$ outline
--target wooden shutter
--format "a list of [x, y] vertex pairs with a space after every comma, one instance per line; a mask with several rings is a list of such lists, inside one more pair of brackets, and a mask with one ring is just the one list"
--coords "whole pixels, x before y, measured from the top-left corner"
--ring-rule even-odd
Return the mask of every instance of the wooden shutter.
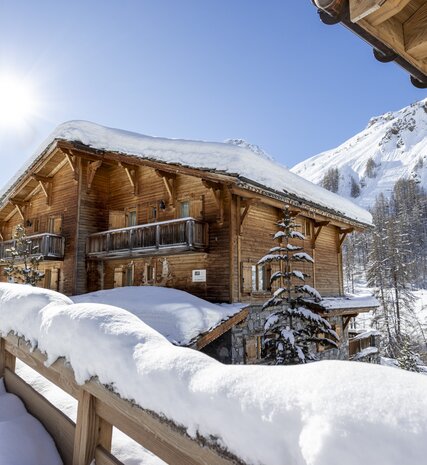
[[109, 213], [109, 229], [117, 229], [124, 228], [126, 223], [126, 216], [125, 211], [121, 210], [111, 210]]
[[119, 287], [123, 287], [123, 275], [124, 275], [123, 271], [123, 267], [118, 267], [114, 269], [114, 288]]
[[243, 294], [244, 293], [251, 293], [252, 291], [252, 264], [247, 262], [242, 262], [241, 265], [241, 277], [242, 281], [241, 286]]
[[50, 270], [50, 287], [48, 287], [52, 290], [57, 291], [59, 290], [59, 279], [60, 271], [58, 268], [54, 268]]
[[50, 269], [46, 269], [44, 273], [44, 282], [43, 287], [46, 289], [50, 289], [51, 283], [51, 271]]
[[[280, 271], [280, 264], [276, 262], [272, 262], [270, 266], [270, 279], [272, 275], [277, 272]], [[271, 291], [273, 292], [280, 288], [280, 280], [275, 280], [271, 285]]]
[[257, 345], [257, 337], [255, 336], [252, 336], [245, 338], [245, 353], [246, 363], [255, 362], [257, 359], [258, 350]]
[[199, 197], [201, 198], [196, 199], [192, 199], [190, 203], [190, 216], [196, 219], [203, 219], [203, 196]]

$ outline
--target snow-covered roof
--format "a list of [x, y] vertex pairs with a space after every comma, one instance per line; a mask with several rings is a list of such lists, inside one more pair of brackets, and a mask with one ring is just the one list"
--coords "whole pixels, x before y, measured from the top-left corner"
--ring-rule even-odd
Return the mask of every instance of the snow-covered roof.
[[355, 361], [363, 359], [371, 355], [378, 354], [379, 351], [377, 347], [368, 347], [361, 350], [361, 351], [355, 354], [352, 358], [353, 361]]
[[184, 346], [188, 346], [194, 343], [199, 336], [210, 331], [242, 310], [245, 304], [214, 304], [183, 291], [170, 288], [150, 286], [132, 286], [99, 291], [71, 297], [75, 303], [92, 303], [118, 306], [132, 313], [161, 334], [174, 344]]
[[362, 332], [361, 332], [352, 338], [352, 340], [360, 340], [365, 339], [372, 336], [379, 336], [382, 334], [377, 330], [373, 329], [369, 329]]
[[297, 366], [234, 366], [222, 364], [200, 352], [175, 346], [131, 313], [116, 307], [98, 304], [75, 304], [69, 299], [55, 292], [23, 285], [0, 283], [0, 334], [6, 334], [11, 331], [21, 335], [47, 355], [47, 364], [53, 363], [60, 357], [64, 357], [74, 370], [76, 381], [82, 384], [94, 376], [121, 396], [182, 426], [192, 438], [215, 438], [219, 446], [231, 452], [248, 465], [280, 465], [285, 464], [336, 465], [345, 461], [346, 465], [372, 464], [381, 465], [422, 464], [427, 456], [427, 442], [421, 439], [427, 435], [427, 378], [419, 374], [375, 365], [340, 361], [326, 361]]
[[375, 308], [379, 306], [377, 299], [372, 295], [349, 295], [344, 296], [340, 297], [328, 297], [322, 298], [322, 300], [318, 302], [314, 302], [314, 300], [306, 298], [303, 300], [314, 305], [318, 308], [328, 311], [333, 312], [334, 310], [357, 309], [361, 310]]
[[233, 140], [224, 143], [162, 138], [143, 135], [118, 129], [110, 128], [86, 121], [71, 121], [62, 124], [55, 129], [27, 163], [4, 189], [3, 194], [7, 193], [12, 186], [55, 140], [76, 142], [95, 149], [119, 153], [170, 164], [175, 164], [198, 169], [214, 171], [240, 178], [242, 182], [253, 183], [280, 194], [287, 194], [348, 219], [363, 224], [372, 225], [371, 214], [350, 201], [311, 183], [299, 176], [290, 172], [287, 168], [271, 159], [260, 149], [254, 150], [250, 144], [237, 143]]

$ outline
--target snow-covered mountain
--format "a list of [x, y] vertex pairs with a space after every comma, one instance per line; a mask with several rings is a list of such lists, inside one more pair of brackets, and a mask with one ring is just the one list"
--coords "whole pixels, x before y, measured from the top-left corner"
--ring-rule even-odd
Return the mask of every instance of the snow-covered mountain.
[[291, 171], [319, 185], [327, 173], [331, 174], [331, 169], [338, 169], [338, 193], [364, 207], [372, 206], [378, 194], [382, 192], [386, 195], [390, 194], [396, 181], [402, 177], [415, 179], [427, 189], [427, 98], [395, 112], [389, 112], [377, 117], [372, 118], [365, 129], [336, 148], [322, 153], [308, 159], [294, 166]]

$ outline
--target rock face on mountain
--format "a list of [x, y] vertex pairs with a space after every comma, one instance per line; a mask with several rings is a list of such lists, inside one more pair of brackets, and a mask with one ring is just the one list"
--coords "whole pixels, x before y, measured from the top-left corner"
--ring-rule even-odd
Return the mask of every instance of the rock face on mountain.
[[412, 178], [427, 189], [427, 98], [395, 112], [389, 112], [377, 117], [372, 118], [365, 129], [336, 148], [322, 153], [308, 159], [294, 166], [291, 171], [317, 184], [327, 185], [328, 188], [366, 208], [374, 204], [377, 195], [381, 192], [388, 196], [391, 192], [397, 180], [401, 178]]

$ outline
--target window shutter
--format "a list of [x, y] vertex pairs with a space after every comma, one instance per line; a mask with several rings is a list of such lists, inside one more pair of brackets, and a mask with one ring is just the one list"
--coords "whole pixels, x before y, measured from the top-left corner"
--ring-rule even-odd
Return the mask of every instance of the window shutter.
[[126, 216], [125, 211], [119, 210], [111, 210], [109, 213], [109, 229], [115, 229], [124, 228], [126, 223]]
[[114, 269], [114, 288], [119, 287], [123, 287], [123, 268], [121, 267], [119, 267]]
[[48, 287], [52, 290], [57, 291], [59, 290], [59, 275], [60, 271], [58, 268], [54, 268], [50, 270], [50, 287]]
[[241, 276], [242, 282], [241, 284], [242, 292], [247, 293], [251, 293], [252, 289], [252, 264], [247, 262], [242, 262], [241, 265]]
[[190, 216], [198, 220], [203, 219], [203, 196], [199, 197], [201, 198], [196, 199], [192, 199], [190, 203]]
[[[270, 278], [275, 273], [280, 271], [280, 264], [276, 262], [272, 262], [271, 265], [270, 274]], [[273, 292], [280, 288], [280, 280], [275, 280], [271, 285], [271, 291]]]
[[62, 216], [58, 216], [54, 218], [53, 223], [53, 233], [56, 234], [61, 234], [62, 230]]

